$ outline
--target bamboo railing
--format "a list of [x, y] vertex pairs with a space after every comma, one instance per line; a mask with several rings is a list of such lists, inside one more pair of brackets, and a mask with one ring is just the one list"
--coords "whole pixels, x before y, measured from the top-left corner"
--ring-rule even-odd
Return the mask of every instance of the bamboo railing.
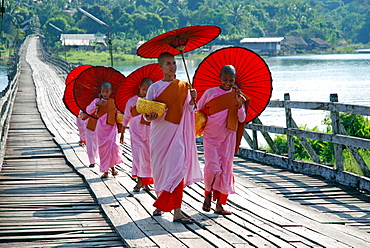
[[[285, 109], [286, 127], [263, 125], [258, 118], [251, 123], [247, 124], [246, 129], [252, 130], [252, 138], [245, 130], [244, 138], [252, 149], [240, 148], [239, 155], [262, 162], [281, 165], [295, 170], [301, 172], [323, 176], [330, 179], [345, 181], [337, 178], [345, 174], [339, 172], [344, 172], [343, 157], [343, 147], [348, 150], [365, 176], [370, 178], [370, 170], [358, 151], [358, 148], [366, 149], [370, 149], [370, 139], [361, 138], [348, 135], [344, 127], [340, 122], [339, 113], [342, 112], [356, 114], [366, 116], [370, 116], [370, 106], [363, 106], [359, 105], [338, 103], [338, 98], [337, 94], [330, 94], [330, 102], [315, 102], [291, 101], [289, 93], [285, 93], [283, 101], [279, 100], [274, 100], [269, 103], [268, 108], [281, 108]], [[330, 112], [333, 133], [326, 133], [304, 130], [300, 129], [295, 122], [292, 115], [292, 109], [317, 110], [325, 110]], [[322, 162], [307, 140], [308, 139], [331, 142], [334, 146], [335, 170]], [[284, 156], [280, 153], [269, 134], [270, 133], [287, 135], [287, 140], [288, 154]], [[314, 163], [295, 160], [294, 136], [296, 136]], [[277, 154], [273, 154], [258, 150], [257, 132], [261, 132], [271, 150]], [[313, 166], [317, 169], [311, 168], [304, 168], [305, 164], [320, 165], [320, 168]], [[370, 190], [370, 179], [366, 187]]]

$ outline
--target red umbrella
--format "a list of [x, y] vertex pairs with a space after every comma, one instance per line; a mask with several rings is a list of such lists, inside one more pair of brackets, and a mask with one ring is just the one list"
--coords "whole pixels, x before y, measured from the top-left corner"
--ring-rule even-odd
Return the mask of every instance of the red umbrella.
[[73, 90], [74, 85], [74, 81], [71, 81], [71, 82], [67, 84], [65, 89], [63, 97], [63, 101], [66, 107], [73, 115], [78, 116], [80, 111], [80, 109], [77, 104], [74, 97]]
[[200, 98], [207, 89], [220, 86], [220, 72], [223, 66], [228, 65], [233, 65], [236, 70], [236, 84], [241, 91], [251, 99], [248, 110], [247, 118], [247, 122], [249, 122], [261, 114], [268, 104], [272, 93], [272, 80], [270, 71], [266, 63], [259, 55], [252, 51], [245, 48], [237, 47], [230, 47], [215, 51], [206, 57], [201, 63], [197, 69], [194, 76], [193, 81], [194, 86], [197, 90], [198, 101]]
[[91, 65], [83, 65], [79, 66], [75, 68], [70, 72], [66, 78], [65, 83], [67, 85], [73, 81], [73, 80], [77, 78], [80, 73], [84, 71], [84, 70], [89, 68], [93, 66]]
[[66, 86], [63, 97], [63, 101], [66, 107], [73, 115], [78, 116], [80, 109], [77, 104], [74, 98], [73, 89], [74, 81], [78, 76], [78, 75], [86, 69], [92, 67], [92, 65], [82, 65], [73, 69], [68, 75], [65, 81]]
[[164, 52], [168, 52], [174, 55], [181, 54], [189, 81], [190, 83], [190, 79], [184, 57], [184, 53], [193, 50], [206, 44], [210, 42], [216, 38], [221, 33], [221, 29], [219, 27], [211, 25], [199, 25], [195, 26], [186, 27], [170, 31], [153, 38], [142, 45], [138, 48], [137, 53], [139, 56], [147, 58], [157, 58], [160, 54]]
[[163, 79], [163, 73], [158, 64], [152, 64], [146, 65], [136, 70], [129, 75], [120, 86], [116, 94], [116, 105], [118, 109], [122, 112], [124, 112], [127, 101], [132, 97], [138, 94], [138, 88], [140, 84], [144, 78], [150, 78], [154, 83], [162, 79]]
[[85, 112], [86, 112], [86, 107], [96, 98], [98, 98], [101, 90], [100, 87], [103, 82], [110, 82], [112, 85], [112, 91], [111, 98], [115, 98], [116, 93], [118, 88], [125, 78], [125, 76], [118, 71], [110, 67], [99, 66], [95, 66], [87, 69], [82, 72], [76, 79], [73, 87], [74, 97], [79, 108]]

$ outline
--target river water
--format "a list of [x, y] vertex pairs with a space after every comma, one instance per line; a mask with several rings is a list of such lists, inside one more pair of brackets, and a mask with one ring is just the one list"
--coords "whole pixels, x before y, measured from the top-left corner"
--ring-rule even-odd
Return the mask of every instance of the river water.
[[0, 64], [0, 92], [7, 86], [8, 82], [6, 67], [5, 65]]
[[[271, 71], [273, 80], [273, 86], [272, 99], [283, 99], [285, 93], [290, 93], [291, 100], [306, 101], [329, 101], [329, 95], [332, 93], [337, 93], [339, 97], [339, 102], [370, 106], [370, 54], [347, 54], [343, 55], [308, 55], [292, 56], [270, 57], [265, 59]], [[306, 125], [311, 128], [317, 126], [322, 130], [326, 128], [322, 123], [322, 121], [328, 113], [324, 111], [317, 111], [299, 110], [293, 109], [292, 116], [298, 125]], [[284, 109], [278, 109], [268, 108], [261, 114], [260, 118], [264, 124], [281, 126], [285, 126]], [[125, 63], [115, 65], [115, 68], [127, 76], [131, 72], [140, 67], [147, 64], [154, 63], [155, 60], [144, 60]], [[197, 60], [186, 60], [189, 70], [191, 78], [202, 59]], [[5, 66], [0, 65], [0, 91], [7, 83]], [[178, 70], [177, 77], [186, 81], [186, 75], [183, 66], [182, 61], [178, 58]]]
[[[337, 93], [339, 98], [339, 102], [346, 103], [370, 106], [370, 54], [346, 54], [344, 55], [311, 55], [289, 56], [274, 57], [264, 58], [272, 73], [273, 83], [273, 90], [271, 99], [284, 99], [284, 93], [290, 93], [291, 100], [302, 101], [329, 101], [329, 97], [331, 93]], [[310, 128], [317, 127], [324, 131], [325, 127], [322, 123], [322, 121], [328, 113], [326, 111], [312, 110], [314, 111], [292, 109], [292, 116], [298, 125], [306, 125]], [[264, 124], [280, 126], [285, 126], [285, 118], [283, 109], [267, 108], [259, 117]], [[134, 64], [115, 66], [115, 68], [127, 76], [130, 72], [143, 65], [155, 62], [154, 60], [142, 60]], [[187, 63], [191, 78], [201, 60], [187, 60]], [[186, 81], [186, 75], [181, 61], [179, 58], [177, 77]]]

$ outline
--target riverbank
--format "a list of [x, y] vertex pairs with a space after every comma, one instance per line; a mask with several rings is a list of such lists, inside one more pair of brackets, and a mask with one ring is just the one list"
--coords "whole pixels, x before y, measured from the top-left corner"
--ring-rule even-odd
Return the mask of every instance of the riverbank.
[[[57, 54], [63, 59], [65, 58], [72, 63], [76, 63], [96, 65], [106, 65], [110, 64], [110, 56], [108, 51], [95, 52], [95, 51], [71, 50], [66, 52], [66, 54], [62, 51]], [[351, 45], [349, 46], [342, 46], [328, 49], [324, 50], [301, 50], [281, 51], [277, 56], [307, 55], [340, 54], [357, 54], [356, 49], [363, 47], [359, 45]], [[121, 64], [125, 62], [140, 61], [144, 59], [134, 54], [128, 54], [113, 52], [113, 60]], [[186, 58], [190, 60], [201, 60], [205, 58], [210, 53], [208, 52], [197, 53], [195, 50], [194, 52], [185, 53]]]

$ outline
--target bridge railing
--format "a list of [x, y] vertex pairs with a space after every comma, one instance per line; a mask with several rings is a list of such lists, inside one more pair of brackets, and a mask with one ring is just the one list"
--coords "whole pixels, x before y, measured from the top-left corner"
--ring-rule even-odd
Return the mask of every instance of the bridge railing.
[[[340, 121], [339, 115], [341, 112], [361, 115], [366, 116], [370, 116], [370, 106], [363, 106], [359, 105], [338, 103], [338, 98], [337, 94], [330, 94], [330, 102], [316, 102], [290, 101], [290, 95], [286, 93], [283, 100], [274, 100], [269, 103], [268, 108], [283, 108], [285, 111], [286, 127], [264, 125], [258, 118], [251, 123], [247, 124], [246, 130], [252, 130], [252, 138], [245, 130], [244, 138], [252, 149], [240, 148], [239, 155], [262, 162], [279, 165], [294, 170], [298, 172], [324, 176], [329, 179], [332, 179], [346, 185], [363, 188], [370, 191], [370, 170], [357, 148], [370, 149], [370, 139], [361, 138], [348, 135], [344, 127]], [[332, 125], [332, 133], [327, 133], [304, 130], [300, 129], [292, 117], [292, 109], [317, 110], [324, 110], [329, 111]], [[322, 162], [319, 157], [311, 146], [307, 139], [322, 141], [333, 143], [334, 149], [335, 169]], [[344, 171], [343, 158], [343, 147], [348, 150], [365, 177], [361, 177]], [[287, 142], [288, 154], [282, 155], [269, 133], [287, 135]], [[295, 144], [294, 137], [296, 137], [302, 145], [313, 162], [301, 161], [295, 159]], [[258, 149], [257, 131], [261, 133], [274, 154], [259, 150]], [[365, 181], [359, 181], [359, 177]]]
[[10, 117], [11, 117], [11, 113], [16, 94], [18, 88], [18, 84], [17, 84], [20, 72], [20, 61], [19, 63], [20, 49], [14, 56], [12, 63], [14, 63], [11, 68], [8, 77], [10, 80], [7, 86], [0, 94], [0, 130], [1, 134], [0, 139], [0, 172], [1, 170], [5, 153], [5, 147], [8, 133]]
[[77, 64], [71, 63], [68, 61], [52, 53], [47, 51], [47, 46], [43, 44], [43, 42], [40, 43], [40, 48], [42, 56], [43, 59], [48, 63], [54, 66], [55, 70], [62, 73], [67, 74], [76, 67], [81, 64]]

